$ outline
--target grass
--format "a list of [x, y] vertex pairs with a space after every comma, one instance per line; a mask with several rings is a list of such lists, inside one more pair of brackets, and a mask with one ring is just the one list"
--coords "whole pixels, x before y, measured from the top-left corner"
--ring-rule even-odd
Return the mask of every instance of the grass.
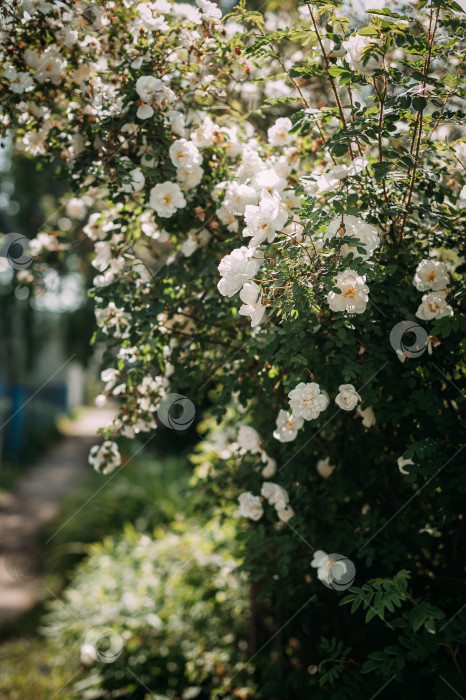
[[67, 686], [71, 680], [70, 673], [56, 662], [56, 656], [52, 647], [41, 638], [37, 636], [17, 639], [0, 646], [0, 686], [2, 699], [7, 700], [68, 700]]

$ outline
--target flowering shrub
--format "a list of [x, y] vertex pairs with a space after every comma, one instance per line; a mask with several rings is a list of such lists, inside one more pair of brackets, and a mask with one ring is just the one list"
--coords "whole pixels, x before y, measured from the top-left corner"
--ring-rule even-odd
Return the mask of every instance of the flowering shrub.
[[61, 662], [69, 668], [88, 670], [91, 677], [78, 680], [67, 689], [68, 697], [145, 698], [148, 688], [159, 697], [208, 697], [215, 691], [217, 697], [234, 697], [229, 692], [230, 679], [235, 675], [238, 685], [243, 685], [244, 697], [250, 697], [255, 688], [247, 662], [247, 642], [244, 638], [247, 620], [245, 583], [238, 571], [238, 566], [225, 541], [232, 535], [225, 530], [215, 532], [213, 527], [201, 529], [192, 525], [183, 533], [169, 532], [156, 541], [127, 527], [125, 534], [92, 546], [89, 557], [78, 566], [74, 580], [65, 592], [64, 601], [53, 602], [43, 631], [60, 650]]
[[[464, 587], [459, 545], [464, 526], [461, 510], [466, 484], [462, 463], [464, 443], [464, 291], [460, 278], [464, 271], [465, 153], [462, 72], [465, 30], [460, 6], [453, 0], [424, 0], [391, 9], [378, 7], [346, 17], [337, 0], [314, 0], [291, 14], [248, 11], [243, 0], [226, 18], [212, 2], [199, 0], [197, 7], [168, 1], [104, 3], [86, 25], [71, 5], [10, 1], [3, 10], [3, 130], [14, 130], [16, 147], [34, 156], [51, 157], [70, 178], [75, 196], [66, 203], [68, 215], [80, 219], [93, 204], [82, 232], [96, 251], [94, 287], [98, 336], [107, 343], [104, 396], [119, 397], [121, 413], [103, 432], [106, 442], [90, 458], [103, 474], [119, 468], [117, 439], [157, 430], [156, 414], [167, 397], [178, 396], [198, 409], [208, 399], [213, 425], [198, 456], [197, 477], [224, 512], [244, 518], [245, 565], [253, 582], [254, 657], [263, 697], [308, 697], [309, 686], [330, 685], [343, 698], [377, 693], [385, 683], [403, 680], [410, 694], [420, 694], [433, 676], [438, 698], [460, 681], [458, 659], [463, 638], [458, 633], [458, 589]], [[354, 559], [357, 585], [344, 600], [320, 583], [349, 571]], [[51, 227], [41, 234], [41, 256], [46, 254], [45, 232], [56, 249], [88, 250], [82, 240], [68, 241]], [[361, 628], [337, 602], [365, 608], [367, 625]], [[34, 283], [34, 266], [17, 273], [21, 283]], [[318, 574], [312, 577], [313, 552], [319, 553]], [[257, 611], [261, 604], [268, 613], [262, 622]]]

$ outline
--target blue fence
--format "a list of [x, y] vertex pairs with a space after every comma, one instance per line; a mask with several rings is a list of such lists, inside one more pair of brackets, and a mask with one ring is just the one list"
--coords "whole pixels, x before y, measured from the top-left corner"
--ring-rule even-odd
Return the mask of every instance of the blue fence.
[[40, 435], [45, 435], [54, 429], [57, 415], [67, 411], [67, 388], [65, 383], [58, 383], [40, 388], [28, 386], [19, 383], [15, 384], [0, 383], [0, 430], [2, 434], [2, 439], [1, 443], [3, 456], [16, 457], [21, 454], [30, 437]]

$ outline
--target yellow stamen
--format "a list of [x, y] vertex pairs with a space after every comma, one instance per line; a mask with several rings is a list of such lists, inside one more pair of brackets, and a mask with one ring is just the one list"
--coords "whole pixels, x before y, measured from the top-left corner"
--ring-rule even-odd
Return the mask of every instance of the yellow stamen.
[[356, 289], [354, 286], [350, 286], [344, 293], [343, 291], [343, 295], [346, 299], [346, 297], [354, 298], [356, 293]]

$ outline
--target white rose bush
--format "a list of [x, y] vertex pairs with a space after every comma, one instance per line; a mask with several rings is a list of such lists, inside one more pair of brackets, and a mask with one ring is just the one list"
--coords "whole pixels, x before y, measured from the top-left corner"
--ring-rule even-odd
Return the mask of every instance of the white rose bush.
[[[90, 260], [96, 272], [90, 292], [95, 304], [96, 338], [105, 344], [102, 399], [113, 397], [122, 409], [111, 425], [102, 427], [103, 445], [92, 449], [91, 464], [105, 475], [125, 467], [116, 448], [121, 438], [157, 439], [168, 396], [182, 396], [194, 406], [204, 437], [193, 456], [196, 482], [206, 508], [235, 520], [251, 588], [251, 645], [254, 685], [240, 672], [222, 684], [222, 697], [372, 697], [390, 681], [390, 691], [417, 697], [435, 687], [434, 696], [447, 699], [450, 685], [461, 693], [465, 611], [458, 612], [466, 584], [460, 546], [464, 535], [464, 360], [466, 352], [463, 285], [465, 237], [464, 14], [455, 0], [420, 0], [390, 9], [366, 1], [364, 14], [335, 0], [316, 0], [288, 10], [261, 13], [241, 2], [225, 17], [213, 2], [102, 2], [96, 22], [81, 26], [71, 3], [9, 1], [2, 9], [1, 131], [24, 156], [53, 162], [73, 193], [62, 202], [82, 228], [72, 238], [56, 230], [53, 219], [37, 232], [37, 259], [58, 268], [69, 251]], [[340, 573], [356, 570], [347, 588], [320, 585], [334, 566], [326, 552], [341, 552]], [[41, 291], [33, 266], [16, 274], [19, 282]], [[187, 426], [180, 417], [169, 423], [169, 430]], [[430, 538], [426, 522], [442, 536]], [[395, 330], [405, 320], [413, 331]], [[412, 332], [421, 344], [414, 353]]]

